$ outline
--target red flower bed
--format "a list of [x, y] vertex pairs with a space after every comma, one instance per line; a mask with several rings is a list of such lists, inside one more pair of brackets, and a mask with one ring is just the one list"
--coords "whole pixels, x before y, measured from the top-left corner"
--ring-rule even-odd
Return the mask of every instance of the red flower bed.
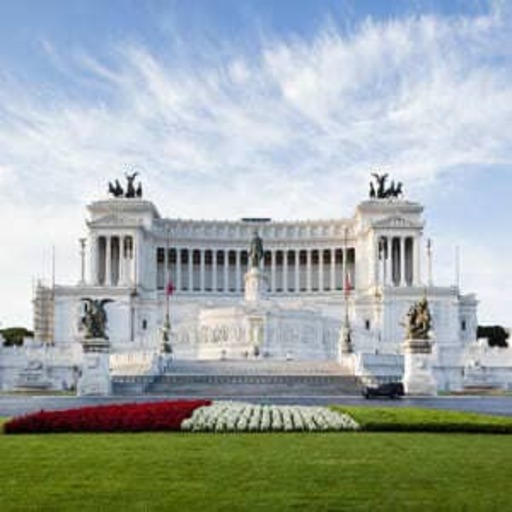
[[196, 408], [212, 404], [207, 400], [181, 400], [161, 402], [96, 406], [61, 411], [39, 412], [12, 419], [4, 425], [4, 432], [8, 434], [23, 433], [51, 433], [74, 432], [129, 432], [152, 431], [179, 431], [182, 421], [190, 417]]

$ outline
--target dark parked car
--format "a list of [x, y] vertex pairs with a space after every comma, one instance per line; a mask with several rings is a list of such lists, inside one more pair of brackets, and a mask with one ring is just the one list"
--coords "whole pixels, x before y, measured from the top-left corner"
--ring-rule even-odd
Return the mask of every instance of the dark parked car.
[[392, 382], [388, 383], [385, 383], [374, 387], [368, 386], [363, 389], [363, 394], [367, 399], [371, 398], [386, 397], [393, 399], [396, 399], [404, 396], [404, 388], [402, 382]]

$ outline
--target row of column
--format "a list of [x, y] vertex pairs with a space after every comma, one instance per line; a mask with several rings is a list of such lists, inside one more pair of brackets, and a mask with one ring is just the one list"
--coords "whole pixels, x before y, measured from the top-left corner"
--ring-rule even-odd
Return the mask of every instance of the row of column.
[[[167, 251], [163, 248], [158, 248], [156, 255], [156, 287], [163, 290], [168, 279], [172, 281], [177, 291], [194, 292], [226, 292], [239, 293], [243, 291], [244, 275], [248, 269], [248, 250], [218, 250], [183, 248], [173, 248]], [[344, 250], [340, 248], [331, 248], [327, 249], [316, 249], [270, 250], [265, 252], [262, 264], [268, 278], [269, 291], [273, 293], [304, 292], [320, 292], [342, 290], [347, 277], [353, 287], [355, 283], [355, 250], [351, 248]]]
[[407, 286], [418, 285], [420, 281], [419, 244], [419, 239], [416, 237], [400, 236], [380, 236], [375, 242], [376, 263], [375, 268], [375, 279], [378, 284], [396, 286]]
[[106, 286], [130, 285], [134, 283], [136, 270], [135, 269], [134, 244], [132, 236], [99, 236], [94, 241], [92, 249], [93, 258], [91, 270], [94, 284]]

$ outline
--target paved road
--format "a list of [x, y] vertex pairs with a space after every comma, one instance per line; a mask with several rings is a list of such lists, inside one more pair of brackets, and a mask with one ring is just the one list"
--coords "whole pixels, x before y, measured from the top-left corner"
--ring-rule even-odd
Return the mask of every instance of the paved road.
[[[419, 407], [477, 412], [481, 413], [512, 416], [512, 396], [491, 397], [485, 396], [436, 397], [432, 398], [422, 397], [409, 397], [398, 400], [366, 400], [362, 398], [351, 396], [322, 396], [272, 397], [266, 396], [264, 397], [241, 397], [240, 400], [262, 403], [314, 405], [342, 404], [351, 405], [398, 407]], [[66, 409], [93, 405], [134, 402], [155, 401], [179, 398], [166, 396], [114, 397], [86, 397], [24, 396], [2, 395], [0, 399], [0, 417], [9, 417], [41, 410], [51, 410]], [[215, 397], [221, 399], [225, 397]]]

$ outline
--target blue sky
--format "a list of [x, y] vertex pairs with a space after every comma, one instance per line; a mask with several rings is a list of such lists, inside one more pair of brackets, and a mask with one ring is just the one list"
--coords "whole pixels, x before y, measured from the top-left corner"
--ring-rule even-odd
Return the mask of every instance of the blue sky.
[[165, 215], [198, 218], [238, 218], [257, 214], [277, 218], [332, 218], [351, 215], [358, 202], [366, 196], [369, 173], [381, 168], [404, 182], [408, 198], [426, 204], [426, 236], [434, 239], [435, 283], [454, 284], [454, 246], [460, 246], [462, 291], [478, 293], [481, 320], [510, 325], [512, 274], [510, 266], [512, 215], [508, 206], [512, 183], [510, 165], [512, 158], [512, 10], [505, 1], [391, 1], [229, 0], [147, 1], [0, 0], [0, 227], [2, 231], [0, 258], [0, 322], [4, 325], [31, 324], [31, 289], [33, 277], [49, 277], [51, 245], [56, 245], [58, 282], [75, 282], [78, 278], [78, 238], [84, 234], [84, 204], [105, 194], [105, 183], [133, 167], [142, 172], [146, 193]]

